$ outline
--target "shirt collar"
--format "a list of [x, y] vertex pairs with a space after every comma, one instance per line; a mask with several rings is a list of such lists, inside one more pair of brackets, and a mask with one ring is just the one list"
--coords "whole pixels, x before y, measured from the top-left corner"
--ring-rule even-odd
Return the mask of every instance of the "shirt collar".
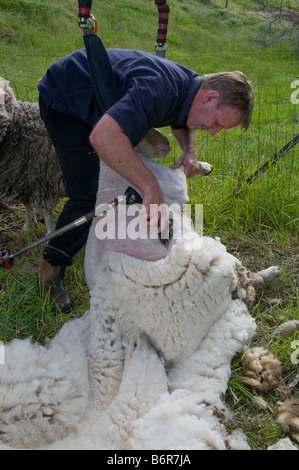
[[177, 123], [177, 124], [181, 125], [185, 125], [187, 120], [187, 116], [195, 96], [201, 86], [203, 81], [202, 77], [196, 76], [195, 76], [188, 91], [188, 93], [184, 101], [178, 116]]

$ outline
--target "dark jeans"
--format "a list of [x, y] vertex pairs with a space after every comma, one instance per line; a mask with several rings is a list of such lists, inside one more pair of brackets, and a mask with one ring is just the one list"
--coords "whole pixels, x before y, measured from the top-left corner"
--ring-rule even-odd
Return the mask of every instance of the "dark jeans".
[[[79, 119], [56, 111], [46, 107], [44, 103], [40, 100], [40, 113], [52, 142], [56, 150], [65, 181], [67, 201], [63, 208], [56, 225], [56, 229], [60, 228], [93, 210], [95, 206], [98, 186], [99, 170], [99, 158], [89, 142], [89, 136], [92, 129]], [[51, 240], [44, 250], [44, 259], [54, 266], [64, 266], [71, 265], [73, 256], [85, 245], [88, 235], [91, 222], [87, 223], [77, 227]]]

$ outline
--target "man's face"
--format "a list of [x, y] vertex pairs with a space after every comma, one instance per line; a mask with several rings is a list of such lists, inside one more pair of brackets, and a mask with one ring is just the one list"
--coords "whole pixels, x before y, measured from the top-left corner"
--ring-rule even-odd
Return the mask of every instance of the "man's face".
[[209, 132], [212, 137], [214, 135], [223, 129], [229, 129], [237, 126], [241, 124], [242, 120], [241, 112], [236, 108], [228, 106], [223, 106], [219, 107], [218, 104], [220, 96], [219, 93], [213, 91], [207, 92], [196, 100], [195, 99], [189, 111], [187, 121], [187, 125], [190, 130], [204, 130]]

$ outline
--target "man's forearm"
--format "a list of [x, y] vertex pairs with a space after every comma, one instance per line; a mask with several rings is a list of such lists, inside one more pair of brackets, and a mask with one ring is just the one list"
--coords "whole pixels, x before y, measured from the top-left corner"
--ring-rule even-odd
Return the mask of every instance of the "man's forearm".
[[128, 138], [113, 118], [106, 114], [102, 118], [95, 127], [90, 136], [90, 141], [100, 158], [109, 166], [134, 185], [138, 187], [141, 191], [145, 192], [156, 183], [156, 179], [152, 173], [143, 163], [135, 152]]
[[178, 142], [181, 148], [184, 152], [190, 153], [194, 152], [195, 155], [195, 132], [188, 129], [183, 128], [181, 129], [175, 129], [171, 128], [171, 130], [174, 136]]
[[175, 163], [174, 166], [175, 169], [183, 165], [185, 173], [187, 177], [192, 177], [198, 174], [198, 165], [196, 153], [195, 140], [195, 132], [188, 129], [172, 129], [173, 134], [176, 139], [181, 147], [183, 152]]

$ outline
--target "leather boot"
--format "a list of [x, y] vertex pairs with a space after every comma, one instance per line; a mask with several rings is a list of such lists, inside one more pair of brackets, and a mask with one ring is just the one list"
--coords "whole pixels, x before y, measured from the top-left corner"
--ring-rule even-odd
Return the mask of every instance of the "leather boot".
[[65, 266], [53, 266], [45, 260], [43, 260], [41, 268], [40, 279], [40, 285], [41, 295], [44, 299], [50, 290], [49, 300], [55, 301], [56, 305], [64, 312], [70, 309], [71, 305], [71, 301], [69, 296], [65, 289], [64, 284]]

